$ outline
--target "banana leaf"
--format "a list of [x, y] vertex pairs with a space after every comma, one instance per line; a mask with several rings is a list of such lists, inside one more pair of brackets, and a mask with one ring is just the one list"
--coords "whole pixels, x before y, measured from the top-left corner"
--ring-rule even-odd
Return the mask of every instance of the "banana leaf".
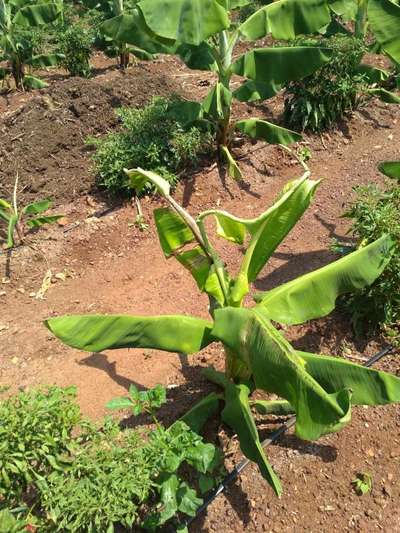
[[400, 161], [383, 161], [385, 162], [381, 162], [378, 166], [379, 171], [381, 172], [388, 177], [400, 180]]
[[391, 0], [368, 0], [368, 6], [367, 10], [369, 23], [376, 38], [384, 50], [395, 62], [400, 63], [400, 6]]
[[333, 52], [329, 48], [300, 46], [282, 47], [271, 48], [259, 48], [248, 52], [235, 61], [231, 68], [234, 73], [262, 83], [271, 84], [283, 84], [289, 81], [293, 81], [301, 79], [311, 74], [316, 70], [328, 62]]
[[299, 35], [315, 33], [323, 27], [329, 24], [331, 17], [326, 0], [278, 0], [258, 10], [239, 26], [239, 32], [246, 40], [255, 40], [260, 39], [271, 33], [275, 39], [284, 40], [289, 40], [294, 38]]
[[150, 348], [172, 352], [195, 353], [214, 341], [211, 335], [212, 323], [201, 319], [181, 315], [148, 317], [138, 316], [110, 315], [67, 315], [62, 317], [50, 318], [44, 322], [52, 333], [66, 344], [75, 348], [91, 352], [99, 352], [107, 349], [130, 348]]
[[147, 25], [155, 34], [161, 37], [175, 41], [181, 44], [199, 45], [213, 35], [229, 27], [230, 23], [227, 11], [215, 0], [142, 0], [138, 4]]
[[250, 408], [249, 398], [250, 390], [245, 384], [237, 385], [233, 383], [229, 383], [225, 388], [225, 407], [222, 412], [222, 419], [227, 424], [237, 433], [242, 451], [246, 457], [257, 464], [262, 475], [271, 486], [277, 495], [281, 496], [282, 490], [280, 482], [267, 459], [260, 442], [256, 426]]
[[374, 242], [326, 266], [304, 275], [256, 297], [257, 300], [269, 318], [281, 323], [290, 324], [299, 324], [309, 320], [325, 316], [334, 309], [337, 297], [347, 292], [358, 290], [370, 285], [382, 272], [390, 260], [393, 251], [394, 243], [390, 236], [386, 235]]

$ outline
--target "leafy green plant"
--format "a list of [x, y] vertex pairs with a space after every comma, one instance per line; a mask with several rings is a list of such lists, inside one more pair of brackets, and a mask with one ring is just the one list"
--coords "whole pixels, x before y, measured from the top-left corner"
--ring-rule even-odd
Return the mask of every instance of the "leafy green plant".
[[129, 396], [127, 397], [116, 398], [107, 403], [106, 406], [109, 409], [131, 409], [134, 416], [138, 415], [145, 412], [151, 415], [154, 420], [155, 417], [155, 411], [161, 407], [166, 401], [166, 389], [160, 385], [156, 385], [154, 388], [144, 391], [139, 391], [136, 386], [132, 384], [129, 389]]
[[[400, 285], [400, 229], [399, 225], [400, 209], [400, 186], [398, 182], [394, 185], [389, 185], [386, 190], [374, 185], [360, 186], [355, 188], [357, 196], [355, 200], [344, 215], [352, 220], [351, 232], [357, 240], [357, 247], [361, 249], [388, 232], [393, 236], [395, 245], [393, 254], [384, 272], [370, 287], [366, 287], [345, 298], [345, 305], [352, 315], [352, 319], [356, 332], [361, 333], [366, 329], [381, 326], [390, 336], [394, 336], [393, 341], [399, 336], [398, 328], [400, 321], [400, 297], [398, 289]], [[399, 169], [398, 162], [385, 162], [379, 167], [390, 175], [395, 175], [395, 171]]]
[[144, 529], [155, 531], [179, 512], [189, 515], [194, 516], [198, 506], [202, 504], [202, 499], [198, 497], [196, 491], [178, 476], [178, 471], [181, 465], [185, 462], [200, 473], [199, 484], [204, 484], [206, 480], [210, 483], [211, 489], [214, 484], [214, 479], [208, 475], [220, 464], [220, 456], [213, 445], [203, 443], [201, 438], [182, 420], [176, 422], [166, 430], [162, 426], [154, 413], [166, 402], [166, 389], [160, 385], [145, 391], [139, 391], [135, 386], [131, 385], [128, 397], [115, 398], [105, 405], [110, 409], [130, 409], [134, 416], [144, 413], [149, 413], [156, 425], [156, 430], [150, 433], [149, 443], [144, 451], [145, 457], [152, 459], [157, 467], [158, 472], [155, 481], [155, 487], [160, 500], [156, 506], [156, 510], [148, 515], [143, 524]]
[[352, 482], [353, 485], [358, 495], [364, 495], [371, 491], [372, 487], [372, 478], [370, 474], [366, 473], [361, 473], [357, 475], [357, 476]]
[[[236, 132], [274, 144], [290, 144], [302, 138], [299, 134], [258, 118], [230, 121], [233, 98], [243, 102], [262, 101], [274, 96], [287, 81], [300, 79], [310, 74], [327, 62], [333, 53], [327, 48], [303, 46], [252, 48], [245, 53], [237, 52], [236, 45], [241, 41], [253, 42], [270, 35], [275, 39], [290, 40], [300, 35], [313, 33], [329, 24], [331, 16], [327, 2], [323, 0], [280, 0], [261, 7], [242, 23], [236, 14], [238, 9], [250, 4], [250, 0], [236, 0], [225, 2], [211, 0], [201, 3], [197, 0], [140, 0], [130, 15], [120, 15], [104, 23], [103, 28], [106, 34], [112, 37], [123, 35], [126, 41], [148, 50], [145, 40], [149, 38], [159, 51], [179, 56], [190, 69], [215, 71], [216, 81], [203, 102], [183, 102], [176, 112], [189, 123], [200, 121], [207, 124], [215, 133], [219, 153], [226, 163], [230, 175], [239, 179], [241, 172], [230, 151]], [[230, 86], [234, 73], [243, 79], [241, 86], [235, 90]]]
[[352, 37], [339, 35], [320, 41], [335, 51], [330, 60], [317, 71], [301, 80], [290, 82], [286, 85], [284, 119], [288, 127], [304, 130], [319, 131], [328, 128], [339, 120], [348, 112], [356, 109], [366, 96], [367, 92], [367, 82], [364, 75], [356, 70], [367, 48], [363, 42]]
[[26, 66], [35, 67], [47, 67], [57, 65], [62, 56], [55, 54], [36, 54], [32, 39], [32, 33], [36, 28], [44, 26], [56, 20], [62, 13], [62, 3], [50, 1], [34, 2], [27, 0], [0, 0], [0, 63], [5, 61], [9, 64], [4, 68], [0, 68], [0, 79], [5, 79], [9, 74], [13, 76], [16, 88], [20, 90], [27, 88], [41, 88], [47, 86], [43, 81], [25, 72]]
[[[130, 527], [141, 525], [153, 532], [180, 513], [193, 516], [198, 505], [202, 503], [195, 490], [184, 480], [181, 472], [183, 465], [191, 468], [191, 479], [196, 478], [213, 480], [214, 471], [220, 466], [220, 457], [213, 444], [206, 444], [182, 419], [167, 429], [156, 419], [156, 429], [122, 430], [117, 421], [107, 417], [100, 427], [82, 418], [79, 407], [75, 402], [76, 390], [72, 387], [65, 389], [51, 387], [23, 392], [0, 401], [0, 414], [2, 422], [0, 426], [0, 533], [18, 533], [24, 531], [59, 531], [84, 532], [102, 531], [113, 532], [116, 526]], [[165, 400], [165, 389], [159, 386], [136, 395], [131, 391], [140, 412], [149, 412], [155, 417], [155, 411]]]
[[[339, 295], [368, 286], [380, 275], [389, 261], [393, 247], [393, 240], [386, 235], [365, 247], [333, 263], [256, 296], [257, 306], [243, 307], [244, 299], [270, 257], [307, 208], [318, 185], [317, 181], [311, 180], [309, 171], [286, 186], [274, 204], [257, 218], [243, 219], [217, 209], [201, 212], [195, 219], [171, 197], [169, 184], [158, 175], [141, 169], [127, 171], [133, 187], [139, 190], [150, 180], [168, 203], [170, 208], [155, 209], [154, 214], [161, 247], [166, 257], [175, 257], [192, 275], [199, 289], [209, 296], [210, 321], [183, 315], [162, 316], [74, 315], [47, 319], [46, 324], [52, 333], [68, 345], [91, 352], [128, 347], [148, 348], [189, 354], [197, 352], [213, 342], [221, 342], [225, 350], [225, 374], [209, 367], [204, 374], [223, 389], [223, 395], [212, 394], [206, 397], [182, 418], [197, 433], [206, 420], [218, 410], [219, 401], [223, 401], [222, 419], [237, 433], [243, 453], [257, 464], [263, 477], [269, 482], [277, 494], [281, 494], [281, 485], [262, 448], [251, 410], [253, 406], [261, 412], [296, 412], [296, 436], [308, 440], [316, 440], [323, 434], [337, 431], [350, 421], [352, 404], [372, 405], [400, 401], [400, 379], [392, 375], [363, 367], [337, 358], [296, 351], [272, 323], [297, 324], [326, 315], [332, 310]], [[231, 277], [213, 244], [204, 224], [209, 217], [216, 221], [217, 235], [245, 248], [244, 256], [237, 275]], [[274, 393], [285, 400], [277, 402], [252, 401], [251, 395], [257, 389]]]
[[76, 392], [74, 388], [62, 389], [54, 386], [47, 389], [26, 391], [0, 401], [0, 508], [7, 506], [23, 506], [25, 497], [36, 484], [41, 477], [59, 469], [63, 461], [63, 456], [69, 453], [74, 442], [72, 432], [82, 422], [79, 407], [73, 402]]
[[[122, 127], [120, 131], [110, 133], [103, 139], [92, 138], [87, 141], [96, 147], [93, 159], [99, 185], [114, 193], [126, 193], [130, 192], [129, 182], [123, 169], [135, 165], [140, 165], [158, 172], [173, 186], [178, 180], [177, 173], [186, 167], [196, 163], [201, 154], [209, 150], [211, 135], [202, 132], [196, 127], [185, 127], [181, 120], [171, 113], [178, 100], [170, 100], [156, 96], [148, 105], [142, 108], [122, 108], [117, 111], [118, 116], [122, 123]], [[149, 192], [153, 189], [147, 186], [143, 192]]]
[[91, 24], [90, 27], [95, 29], [96, 38], [95, 41], [98, 48], [103, 50], [108, 56], [119, 56], [119, 68], [126, 69], [129, 65], [131, 54], [141, 59], [153, 59], [153, 54], [162, 50], [152, 40], [149, 36], [142, 32], [135, 37], [135, 43], [129, 44], [130, 40], [118, 26], [118, 21], [122, 18], [130, 19], [134, 17], [137, 0], [83, 0], [83, 4], [91, 11], [89, 15], [91, 20], [96, 24]]
[[90, 58], [92, 51], [93, 40], [91, 31], [83, 25], [78, 23], [74, 23], [66, 28], [64, 32], [62, 32], [59, 38], [59, 50], [63, 57], [61, 64], [72, 76], [89, 77], [90, 75]]
[[18, 176], [15, 182], [13, 198], [12, 204], [3, 199], [0, 199], [0, 219], [7, 224], [7, 234], [6, 247], [11, 248], [15, 246], [15, 232], [22, 244], [26, 236], [27, 229], [37, 229], [46, 224], [52, 224], [64, 216], [62, 215], [42, 215], [51, 207], [52, 202], [47, 199], [34, 202], [27, 205], [21, 209], [18, 208], [17, 198]]

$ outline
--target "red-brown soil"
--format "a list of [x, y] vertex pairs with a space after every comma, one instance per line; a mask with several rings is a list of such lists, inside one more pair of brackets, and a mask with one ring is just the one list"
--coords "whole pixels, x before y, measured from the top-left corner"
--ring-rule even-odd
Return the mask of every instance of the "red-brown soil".
[[[166, 424], [180, 415], [211, 387], [200, 375], [201, 368], [208, 365], [223, 366], [222, 351], [214, 344], [190, 358], [148, 350], [123, 350], [92, 355], [65, 347], [47, 331], [42, 322], [46, 317], [70, 313], [181, 313], [207, 317], [207, 299], [198, 293], [189, 275], [173, 260], [163, 259], [150, 212], [161, 203], [158, 198], [143, 200], [142, 207], [150, 229], [142, 232], [133, 224], [136, 214], [129, 202], [100, 217], [94, 216], [107, 207], [97, 196], [86, 196], [94, 184], [84, 138], [115, 127], [114, 108], [121, 104], [143, 104], [153, 94], [166, 94], [177, 91], [195, 99], [207, 93], [207, 74], [188, 71], [168, 58], [154, 63], [140, 64], [124, 74], [107, 67], [92, 80], [52, 80], [47, 91], [0, 100], [4, 110], [0, 122], [0, 197], [9, 192], [18, 169], [27, 199], [50, 194], [57, 199], [57, 211], [66, 214], [63, 224], [29, 236], [28, 245], [0, 255], [0, 304], [0, 384], [10, 384], [13, 390], [41, 383], [77, 384], [82, 412], [97, 419], [105, 413], [104, 405], [110, 398], [125, 394], [131, 382], [145, 388], [160, 383], [169, 387], [167, 406], [160, 413]], [[219, 497], [191, 527], [192, 531], [306, 532], [359, 531], [400, 532], [400, 407], [354, 408], [353, 421], [342, 432], [322, 438], [318, 443], [301, 442], [290, 433], [267, 450], [273, 465], [282, 480], [285, 495], [280, 499], [275, 498], [253, 465], [248, 467], [225, 495]], [[400, 109], [373, 101], [357, 112], [334, 133], [304, 138], [313, 155], [310, 164], [314, 178], [324, 178], [312, 206], [276, 253], [254, 287], [260, 291], [327, 263], [336, 256], [328, 250], [333, 237], [345, 239], [349, 221], [340, 217], [356, 184], [385, 183], [375, 168], [378, 160], [399, 158], [400, 137]], [[219, 174], [215, 164], [189, 175], [180, 183], [175, 196], [193, 213], [217, 205], [240, 216], [252, 216], [265, 209], [288, 180], [301, 174], [301, 167], [278, 147], [247, 143], [237, 151], [245, 180], [239, 184]], [[375, 352], [383, 344], [381, 338], [355, 339], [347, 317], [336, 311], [331, 317], [285, 331], [295, 345], [304, 349], [359, 359]], [[229, 469], [242, 458], [235, 438], [222, 426], [216, 429], [227, 454], [226, 465]], [[350, 484], [358, 472], [369, 472], [373, 479], [373, 492], [359, 498]], [[221, 241], [222, 255], [234, 271], [238, 266], [242, 250]], [[278, 98], [270, 105], [252, 109], [241, 106], [236, 113], [278, 114], [282, 100]], [[400, 357], [394, 353], [377, 367], [400, 374]], [[53, 281], [42, 299], [34, 298], [48, 269], [53, 273]], [[262, 436], [277, 423], [259, 421]]]

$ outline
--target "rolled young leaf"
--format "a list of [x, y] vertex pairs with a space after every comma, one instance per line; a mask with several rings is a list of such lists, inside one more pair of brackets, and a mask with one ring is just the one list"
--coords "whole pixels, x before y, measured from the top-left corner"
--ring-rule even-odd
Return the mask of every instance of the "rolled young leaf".
[[372, 283], [382, 272], [390, 260], [393, 250], [394, 243], [390, 236], [386, 235], [365, 247], [353, 252], [338, 260], [323, 267], [273, 289], [257, 297], [257, 300], [269, 318], [281, 323], [290, 324], [299, 324], [309, 320], [325, 316], [334, 309], [336, 300], [339, 295], [366, 287]]
[[214, 341], [211, 335], [212, 323], [202, 319], [180, 315], [147, 317], [142, 316], [114, 315], [68, 315], [60, 317], [47, 319], [45, 324], [53, 334], [69, 346], [91, 352], [99, 352], [107, 349], [130, 348], [149, 348], [173, 352], [178, 352], [190, 354], [198, 351]]
[[329, 61], [332, 55], [333, 51], [327, 48], [300, 46], [293, 46], [291, 47], [259, 48], [248, 52], [235, 61], [232, 66], [232, 71], [237, 74], [259, 82], [270, 84], [283, 84], [289, 81], [293, 81], [301, 79], [309, 75]]
[[254, 40], [261, 39], [270, 32], [275, 39], [286, 40], [294, 39], [298, 35], [315, 33], [323, 27], [329, 24], [331, 17], [329, 9], [326, 0], [279, 0], [270, 3], [266, 6], [258, 10], [239, 26], [239, 32], [246, 40]]
[[251, 238], [241, 265], [237, 279], [231, 293], [233, 303], [240, 303], [242, 299], [249, 289], [249, 283], [254, 281], [272, 254], [302, 216], [309, 205], [320, 181], [309, 180], [307, 173], [303, 178], [293, 181], [287, 189], [253, 229]]
[[237, 433], [242, 451], [246, 457], [257, 464], [262, 475], [271, 486], [277, 495], [281, 496], [282, 490], [280, 482], [267, 459], [260, 442], [256, 426], [250, 409], [249, 398], [250, 389], [245, 385], [237, 385], [233, 383], [228, 383], [225, 388], [225, 407], [222, 412], [222, 419], [227, 424]]

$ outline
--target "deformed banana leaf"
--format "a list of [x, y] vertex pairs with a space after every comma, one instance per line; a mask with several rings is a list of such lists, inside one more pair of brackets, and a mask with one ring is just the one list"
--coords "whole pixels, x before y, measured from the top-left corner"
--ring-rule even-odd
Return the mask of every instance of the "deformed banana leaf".
[[251, 102], [261, 100], [265, 100], [270, 98], [274, 96], [281, 90], [282, 86], [274, 83], [275, 82], [268, 83], [264, 83], [252, 80], [248, 80], [241, 85], [238, 89], [233, 92], [233, 96], [238, 100], [242, 102]]
[[280, 482], [267, 459], [260, 442], [256, 426], [250, 409], [249, 398], [250, 389], [245, 384], [237, 385], [233, 383], [228, 383], [225, 388], [225, 407], [222, 412], [222, 419], [227, 424], [237, 433], [242, 451], [246, 457], [257, 464], [262, 475], [271, 486], [277, 495], [281, 496], [282, 490]]
[[91, 352], [99, 352], [107, 349], [130, 348], [149, 348], [173, 352], [178, 352], [190, 354], [199, 351], [213, 341], [211, 334], [212, 323], [201, 319], [181, 315], [146, 317], [142, 316], [108, 315], [67, 315], [62, 317], [52, 318], [45, 321], [46, 325], [53, 334], [69, 346]]
[[215, 393], [211, 393], [205, 397], [197, 403], [180, 419], [188, 425], [194, 432], [199, 433], [203, 427], [206, 421], [214, 415], [218, 409], [219, 405], [219, 401], [222, 399], [222, 395], [219, 395]]
[[337, 431], [350, 420], [351, 412], [351, 391], [347, 388], [338, 389], [333, 392], [328, 392], [307, 372], [305, 363], [286, 340], [272, 325], [261, 309], [255, 308], [251, 309], [226, 307], [215, 311], [215, 321], [212, 335], [221, 341], [233, 351], [246, 361], [253, 374], [253, 379], [257, 388], [268, 392], [272, 392], [285, 399], [292, 405], [297, 415], [296, 426], [296, 434], [301, 438], [308, 440], [315, 440], [325, 433]]
[[266, 121], [255, 118], [241, 120], [235, 123], [235, 128], [241, 131], [252, 138], [264, 140], [270, 144], [280, 144], [287, 145], [301, 140], [302, 138], [301, 134]]
[[368, 6], [367, 10], [369, 23], [377, 40], [381, 45], [384, 50], [395, 62], [400, 63], [400, 6], [392, 0], [368, 0]]
[[228, 28], [230, 24], [229, 18], [226, 10], [215, 0], [142, 0], [138, 4], [147, 25], [155, 34], [161, 37], [182, 43], [197, 46], [214, 34]]
[[202, 104], [203, 109], [206, 114], [216, 119], [222, 119], [225, 115], [225, 109], [230, 107], [232, 99], [232, 94], [222, 83], [218, 82], [216, 84], [210, 91], [204, 100]]
[[366, 91], [370, 94], [372, 94], [376, 96], [381, 100], [386, 103], [393, 104], [400, 104], [400, 96], [394, 93], [383, 88], [373, 88]]
[[193, 233], [180, 216], [175, 213], [169, 208], [156, 208], [153, 213], [159, 238], [160, 244], [165, 256], [168, 258], [185, 245], [194, 241], [195, 239]]
[[388, 177], [400, 180], [400, 161], [383, 161], [385, 162], [381, 162], [378, 166], [379, 171], [381, 172]]
[[309, 320], [325, 316], [334, 309], [336, 300], [339, 295], [368, 286], [380, 275], [389, 261], [393, 252], [394, 243], [390, 236], [386, 235], [374, 242], [326, 266], [304, 275], [256, 297], [257, 300], [269, 318], [281, 323], [290, 324], [299, 324]]
[[32, 218], [26, 221], [26, 225], [30, 228], [38, 228], [46, 224], [52, 224], [64, 217], [62, 216], [64, 215], [50, 215], [46, 216], [43, 216]]
[[256, 81], [268, 84], [283, 84], [289, 81], [299, 80], [311, 74], [316, 70], [328, 62], [333, 52], [328, 48], [300, 46], [293, 46], [291, 47], [259, 48], [248, 52], [240, 57], [232, 66], [232, 71], [236, 74], [243, 76]]
[[14, 23], [24, 27], [34, 27], [46, 24], [55, 20], [61, 15], [62, 7], [60, 4], [48, 2], [44, 2], [42, 3], [27, 5], [18, 10], [13, 20]]
[[315, 33], [323, 27], [329, 24], [331, 17], [329, 9], [326, 0], [278, 0], [258, 10], [239, 26], [239, 31], [242, 36], [248, 40], [255, 40], [260, 39], [270, 33], [275, 39], [286, 40], [290, 40], [299, 35]]
[[232, 155], [229, 150], [227, 146], [221, 146], [221, 150], [223, 155], [224, 155], [228, 168], [228, 175], [233, 178], [237, 180], [243, 179], [242, 178], [242, 174], [240, 169], [237, 163]]
[[57, 66], [64, 57], [64, 54], [42, 54], [38, 55], [35, 55], [28, 59], [26, 63], [35, 67], [38, 68], [52, 67]]
[[352, 391], [351, 403], [355, 405], [380, 405], [395, 402], [400, 402], [400, 379], [394, 375], [381, 371], [363, 366], [358, 365], [338, 357], [319, 355], [297, 351], [298, 356], [305, 362], [305, 370], [328, 392], [332, 392], [345, 388], [350, 388]]
[[35, 77], [31, 75], [25, 75], [23, 81], [25, 88], [34, 89], [40, 89], [45, 88], [49, 85], [48, 84], [39, 78]]
[[42, 213], [51, 207], [52, 203], [50, 199], [47, 199], [35, 202], [34, 202], [25, 206], [22, 210], [24, 214], [33, 215]]

